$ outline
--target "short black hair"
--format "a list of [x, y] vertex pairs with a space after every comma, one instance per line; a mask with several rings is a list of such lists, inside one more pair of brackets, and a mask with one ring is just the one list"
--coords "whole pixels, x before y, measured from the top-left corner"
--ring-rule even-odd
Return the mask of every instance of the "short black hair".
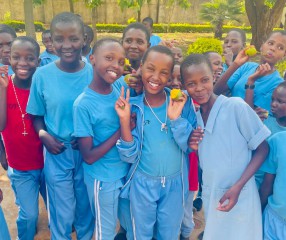
[[182, 82], [184, 82], [183, 75], [184, 70], [189, 67], [193, 65], [195, 65], [206, 64], [209, 68], [211, 72], [213, 72], [211, 64], [209, 60], [205, 55], [201, 54], [189, 54], [191, 55], [187, 56], [181, 64], [181, 66], [180, 70]]
[[264, 41], [267, 41], [273, 34], [278, 33], [279, 33], [283, 36], [285, 36], [286, 35], [286, 31], [284, 30], [277, 30], [273, 31], [268, 35], [266, 40]]
[[33, 45], [35, 54], [38, 58], [40, 54], [40, 47], [37, 41], [30, 37], [26, 36], [20, 36], [16, 38], [15, 38], [12, 43], [11, 46], [12, 49], [13, 44], [16, 42], [24, 43], [27, 42], [31, 43]]
[[283, 81], [283, 82], [279, 84], [276, 88], [276, 89], [281, 88], [282, 88], [286, 89], [286, 81]]
[[147, 17], [143, 19], [142, 22], [146, 22], [150, 24], [151, 27], [153, 27], [153, 19], [151, 17]]
[[210, 58], [210, 54], [216, 54], [220, 55], [218, 52], [214, 51], [206, 51], [208, 52], [204, 52], [203, 55], [207, 57], [209, 59]]
[[42, 36], [46, 34], [51, 34], [51, 30], [50, 29], [46, 29], [48, 30], [45, 30], [42, 32]]
[[149, 44], [150, 38], [150, 34], [148, 30], [144, 24], [137, 22], [136, 23], [132, 23], [130, 24], [123, 30], [123, 34], [122, 39], [124, 39], [127, 32], [128, 31], [131, 29], [136, 29], [140, 30], [145, 33], [146, 39]]
[[241, 30], [243, 29], [236, 28], [231, 29], [228, 33], [229, 33], [233, 31], [239, 33], [241, 37], [241, 39], [244, 45], [246, 42], [246, 35], [245, 31]]
[[14, 38], [18, 37], [17, 36], [16, 31], [13, 29], [15, 28], [13, 28], [8, 25], [4, 24], [0, 24], [0, 35], [1, 33], [5, 33], [9, 34]]
[[148, 56], [151, 52], [156, 52], [165, 54], [171, 58], [172, 60], [172, 69], [170, 70], [173, 70], [175, 62], [172, 51], [168, 47], [160, 45], [155, 45], [157, 46], [154, 46], [150, 48], [148, 48], [148, 49], [143, 56], [141, 62], [142, 60], [142, 64], [144, 64]]
[[61, 13], [60, 13], [53, 18], [51, 23], [50, 26], [51, 34], [53, 34], [54, 28], [56, 24], [61, 22], [66, 23], [75, 23], [79, 26], [81, 31], [84, 37], [84, 25], [82, 21], [77, 15], [70, 12], [63, 12]]
[[94, 44], [94, 45], [92, 49], [92, 54], [93, 54], [103, 45], [108, 42], [111, 43], [117, 43], [121, 46], [122, 46], [120, 42], [121, 41], [116, 40], [118, 39], [110, 38], [103, 38], [99, 40]]
[[91, 39], [91, 43], [92, 42], [94, 38], [94, 34], [93, 30], [90, 26], [86, 25], [84, 25], [84, 32], [87, 36], [87, 37]]

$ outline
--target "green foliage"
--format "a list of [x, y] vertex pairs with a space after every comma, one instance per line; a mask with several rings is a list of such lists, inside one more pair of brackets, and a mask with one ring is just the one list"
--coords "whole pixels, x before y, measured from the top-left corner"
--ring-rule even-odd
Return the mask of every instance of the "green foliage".
[[99, 7], [99, 6], [103, 4], [103, 1], [101, 0], [84, 0], [84, 2], [87, 7], [92, 9], [93, 8]]
[[280, 73], [281, 77], [284, 77], [284, 73], [286, 70], [286, 60], [282, 60], [280, 61], [275, 65], [277, 66], [275, 66], [279, 73]]
[[222, 45], [220, 40], [213, 38], [198, 38], [196, 41], [189, 45], [189, 47], [187, 53], [188, 55], [194, 53], [199, 53], [201, 54], [205, 52], [212, 51], [222, 54], [223, 50]]
[[44, 4], [46, 0], [33, 0], [33, 4], [34, 6], [43, 4], [43, 2]]
[[[22, 21], [10, 20], [6, 20], [8, 21], [4, 21], [0, 23], [6, 24], [10, 26], [15, 29], [16, 32], [24, 32], [25, 30], [25, 23]], [[41, 32], [45, 30], [44, 24], [41, 22], [34, 22], [35, 28], [35, 29], [37, 32]]]
[[129, 24], [136, 22], [136, 19], [133, 17], [132, 17], [128, 19], [127, 22]]
[[8, 21], [12, 20], [11, 17], [11, 13], [12, 12], [8, 11], [4, 14], [4, 21]]

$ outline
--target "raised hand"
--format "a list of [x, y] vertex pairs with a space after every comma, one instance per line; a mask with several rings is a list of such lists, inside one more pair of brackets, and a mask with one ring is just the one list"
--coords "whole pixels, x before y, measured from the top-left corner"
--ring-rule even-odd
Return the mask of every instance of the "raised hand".
[[193, 130], [189, 138], [189, 148], [194, 149], [192, 150], [197, 151], [198, 149], [198, 145], [200, 141], [202, 141], [204, 134], [203, 128], [202, 130], [201, 127], [197, 127], [199, 128]]
[[173, 100], [170, 96], [169, 101], [168, 112], [168, 116], [170, 120], [174, 120], [178, 118], [181, 114], [184, 106], [187, 100], [187, 95], [183, 92], [182, 91], [182, 96], [177, 100]]
[[249, 56], [247, 54], [246, 56], [245, 49], [244, 49], [240, 51], [236, 57], [234, 61], [234, 63], [235, 63], [239, 66], [243, 65], [245, 63], [249, 60]]
[[124, 87], [121, 88], [121, 93], [119, 98], [118, 99], [115, 104], [115, 109], [120, 119], [121, 120], [125, 120], [129, 122], [130, 120], [130, 106], [129, 102], [130, 96], [130, 91], [131, 90], [127, 89], [126, 94], [126, 99], [124, 96]]
[[263, 121], [268, 118], [268, 116], [269, 112], [265, 109], [258, 107], [257, 107], [254, 109], [256, 113], [262, 121]]
[[0, 69], [0, 88], [7, 88], [8, 84], [8, 67], [6, 64], [5, 66], [1, 66]]
[[231, 65], [233, 61], [233, 57], [234, 55], [231, 49], [230, 48], [226, 48], [224, 51], [223, 55], [225, 59], [225, 63], [228, 65], [226, 66], [230, 66]]
[[143, 84], [141, 76], [141, 70], [140, 67], [137, 71], [133, 69], [130, 78], [129, 76], [129, 81], [128, 86], [133, 89], [135, 90], [138, 95], [142, 93], [143, 91]]

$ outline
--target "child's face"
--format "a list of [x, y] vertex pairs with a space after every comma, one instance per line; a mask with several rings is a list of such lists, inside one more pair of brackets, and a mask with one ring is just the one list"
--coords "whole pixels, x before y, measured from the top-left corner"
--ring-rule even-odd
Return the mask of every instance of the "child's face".
[[142, 74], [142, 79], [145, 91], [151, 94], [157, 94], [161, 92], [167, 84], [168, 80], [169, 79], [171, 75], [172, 67], [173, 62], [171, 57], [163, 53], [162, 53], [151, 51], [148, 55], [145, 61], [141, 66]]
[[124, 38], [123, 41], [123, 47], [126, 53], [126, 57], [130, 60], [140, 61], [142, 58], [145, 52], [148, 48], [149, 47], [149, 43], [147, 41], [145, 33], [142, 30], [138, 29], [129, 29], [126, 33]]
[[62, 62], [67, 63], [74, 63], [80, 60], [81, 58], [81, 54], [82, 48], [85, 44], [85, 40], [84, 35], [80, 27], [77, 23], [73, 22], [68, 23], [62, 22], [57, 22], [53, 28], [52, 37], [52, 39], [53, 45], [56, 51]]
[[171, 88], [172, 89], [182, 89], [182, 84], [180, 72], [180, 65], [175, 65], [170, 79], [168, 82], [167, 87]]
[[125, 57], [125, 53], [123, 48], [122, 47], [119, 43], [111, 42], [107, 42], [102, 44], [91, 57], [91, 64], [93, 65], [94, 71], [94, 75], [97, 75], [98, 78], [110, 84], [114, 83], [119, 77], [121, 77], [124, 71]]
[[222, 59], [221, 55], [220, 55], [217, 53], [209, 53], [209, 59], [211, 63], [214, 76], [214, 78], [215, 82], [218, 78], [220, 78], [223, 68], [222, 65]]
[[32, 76], [36, 70], [37, 67], [39, 62], [37, 56], [35, 52], [35, 48], [32, 43], [28, 42], [23, 42], [17, 41], [15, 42], [14, 42], [11, 48], [11, 61], [10, 59], [12, 69], [14, 72], [17, 79], [22, 80], [26, 80], [31, 79]]
[[183, 73], [184, 84], [185, 88], [189, 94], [199, 105], [206, 104], [209, 100], [213, 93], [213, 74], [209, 67], [206, 63], [202, 63], [198, 65], [192, 65], [186, 68]]
[[146, 21], [143, 21], [142, 23], [145, 27], [146, 25], [147, 30], [151, 33], [149, 34], [152, 34], [152, 27], [150, 23]]
[[282, 87], [279, 87], [275, 89], [272, 96], [271, 108], [271, 112], [272, 112], [274, 117], [280, 119], [278, 118], [286, 117], [286, 88]]
[[239, 53], [239, 51], [243, 49], [244, 47], [244, 42], [242, 41], [241, 34], [239, 32], [235, 31], [230, 31], [227, 35], [225, 39], [224, 40], [223, 46], [224, 52], [226, 48], [231, 49], [231, 50], [235, 56]]
[[263, 62], [266, 62], [270, 64], [270, 65], [274, 65], [285, 56], [286, 50], [286, 36], [281, 34], [282, 33], [273, 33], [261, 47], [261, 58]]
[[10, 58], [11, 48], [11, 44], [14, 39], [9, 33], [0, 33], [0, 59], [2, 63], [2, 64], [6, 65], [10, 65]]
[[42, 35], [42, 42], [46, 48], [47, 51], [51, 53], [55, 52], [54, 51], [54, 48], [52, 42], [51, 35], [50, 33], [46, 33]]
[[171, 49], [172, 52], [174, 57], [175, 63], [182, 63], [183, 59], [182, 49], [178, 48], [179, 47], [175, 47]]

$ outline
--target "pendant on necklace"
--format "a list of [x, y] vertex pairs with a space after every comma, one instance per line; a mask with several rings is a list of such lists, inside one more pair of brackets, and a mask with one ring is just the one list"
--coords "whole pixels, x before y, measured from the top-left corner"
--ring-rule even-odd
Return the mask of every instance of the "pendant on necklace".
[[25, 136], [29, 134], [25, 131], [21, 134]]
[[165, 131], [167, 133], [168, 132], [168, 128], [166, 124], [167, 123], [162, 123], [161, 126], [161, 131]]
[[22, 114], [22, 119], [26, 118], [25, 117], [25, 114]]

